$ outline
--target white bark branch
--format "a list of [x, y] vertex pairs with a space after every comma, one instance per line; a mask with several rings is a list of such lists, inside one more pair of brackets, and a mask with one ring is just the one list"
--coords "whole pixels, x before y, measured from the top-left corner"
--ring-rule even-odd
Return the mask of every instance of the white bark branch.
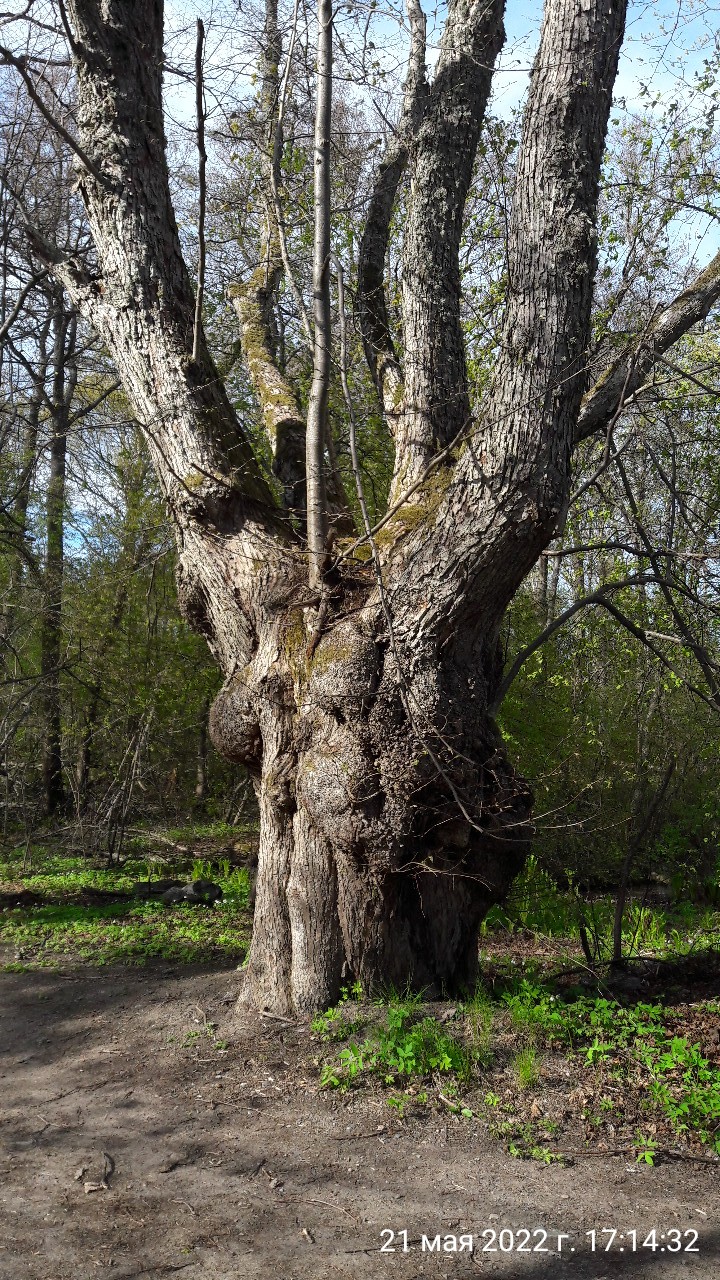
[[306, 445], [307, 532], [310, 586], [319, 589], [324, 575], [328, 525], [327, 502], [324, 462], [332, 337], [330, 288], [330, 153], [332, 114], [333, 48], [333, 23], [332, 0], [318, 0], [317, 94], [314, 147], [314, 215], [315, 221], [313, 262], [314, 334], [313, 376], [308, 407]]

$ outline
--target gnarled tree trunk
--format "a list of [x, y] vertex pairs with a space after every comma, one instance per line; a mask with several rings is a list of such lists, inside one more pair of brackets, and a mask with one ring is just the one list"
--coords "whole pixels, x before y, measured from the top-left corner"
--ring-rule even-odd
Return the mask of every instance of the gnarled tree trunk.
[[[360, 312], [365, 346], [397, 448], [392, 505], [368, 563], [347, 553], [311, 588], [300, 521], [299, 402], [280, 382], [281, 413], [263, 406], [263, 384], [273, 390], [269, 295], [251, 284], [234, 291], [246, 352], [286, 493], [285, 508], [275, 503], [202, 340], [191, 360], [194, 307], [169, 196], [161, 105], [162, 5], [158, 0], [69, 0], [77, 75], [81, 186], [99, 262], [95, 278], [44, 250], [78, 306], [104, 337], [148, 441], [178, 533], [180, 599], [186, 615], [205, 634], [226, 678], [209, 718], [216, 749], [251, 770], [260, 799], [261, 833], [254, 932], [245, 980], [246, 998], [280, 1013], [311, 1010], [334, 999], [343, 975], [366, 985], [413, 983], [440, 991], [470, 981], [475, 967], [478, 923], [520, 869], [531, 834], [531, 793], [510, 765], [491, 713], [502, 675], [498, 636], [506, 605], [562, 520], [569, 492], [571, 450], [581, 410], [595, 259], [595, 219], [601, 156], [624, 22], [624, 0], [554, 0], [548, 3], [526, 111], [509, 236], [506, 320], [492, 389], [478, 421], [471, 421], [461, 321], [458, 257], [464, 205], [496, 55], [502, 44], [502, 0], [452, 0], [434, 79], [425, 76], [424, 20], [417, 0], [407, 4], [414, 38], [401, 126], [379, 170], [360, 257]], [[405, 169], [412, 179], [404, 239], [402, 351], [390, 336], [382, 277], [395, 195]], [[617, 406], [602, 387], [583, 402], [584, 420], [600, 430]], [[719, 295], [705, 279], [701, 290], [680, 300], [688, 325]]]

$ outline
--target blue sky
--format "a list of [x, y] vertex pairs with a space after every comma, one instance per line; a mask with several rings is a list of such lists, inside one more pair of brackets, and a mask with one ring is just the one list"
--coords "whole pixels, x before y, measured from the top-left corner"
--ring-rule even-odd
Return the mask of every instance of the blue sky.
[[[660, 0], [652, 4], [644, 1], [629, 5], [625, 37], [615, 92], [615, 99], [624, 99], [629, 107], [639, 103], [641, 85], [647, 85], [652, 94], [674, 95], [680, 92], [684, 80], [689, 82], [712, 50], [714, 31], [719, 26], [720, 11], [701, 0]], [[497, 109], [504, 113], [519, 104], [526, 86], [528, 73], [537, 44], [543, 7], [541, 0], [508, 0], [505, 22], [507, 39], [496, 77], [495, 96]]]
[[[623, 98], [629, 107], [638, 102], [642, 83], [664, 96], [679, 92], [683, 76], [687, 81], [701, 68], [720, 23], [720, 0], [716, 9], [708, 0], [635, 0], [629, 7], [626, 34], [616, 88], [616, 98]], [[247, 81], [250, 66], [241, 56], [231, 28], [244, 26], [249, 19], [224, 0], [201, 7], [189, 0], [166, 0], [166, 24], [168, 31], [184, 27], [187, 35], [172, 46], [172, 60], [190, 70], [193, 64], [195, 37], [195, 19], [201, 8], [209, 31], [208, 52], [215, 71], [233, 70], [236, 81]], [[543, 7], [542, 0], [507, 0], [505, 23], [507, 39], [495, 79], [495, 109], [508, 115], [522, 99], [539, 32]], [[381, 56], [396, 64], [405, 40], [390, 12], [402, 13], [402, 0], [380, 1], [372, 17], [373, 33]], [[446, 12], [446, 3], [425, 6], [428, 23], [428, 62], [432, 65]], [[347, 40], [361, 29], [368, 13], [367, 0], [356, 7], [354, 24], [348, 21], [347, 9], [338, 8], [338, 28]], [[174, 111], [190, 120], [194, 113], [193, 89], [169, 86]], [[314, 10], [314, 0], [306, 0], [310, 16]], [[219, 26], [213, 31], [213, 10]]]

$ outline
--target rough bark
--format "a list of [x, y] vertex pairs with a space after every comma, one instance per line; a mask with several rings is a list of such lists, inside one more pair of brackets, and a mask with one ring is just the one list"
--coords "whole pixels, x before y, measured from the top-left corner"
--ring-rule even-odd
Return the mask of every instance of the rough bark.
[[279, 68], [282, 52], [282, 40], [279, 28], [277, 0], [266, 0], [265, 17], [260, 59], [259, 126], [257, 140], [264, 180], [266, 228], [258, 266], [247, 281], [231, 286], [229, 293], [239, 320], [243, 355], [262, 414], [273, 457], [273, 472], [281, 482], [285, 507], [298, 517], [303, 527], [305, 520], [305, 424], [296, 393], [277, 363], [273, 309], [276, 295], [285, 269], [281, 220], [281, 161], [284, 142]]
[[402, 367], [391, 332], [385, 289], [385, 271], [392, 217], [400, 183], [407, 166], [410, 142], [421, 121], [428, 90], [426, 78], [426, 18], [417, 0], [407, 0], [406, 7], [411, 33], [411, 45], [400, 120], [377, 170], [359, 249], [358, 264], [358, 314], [366, 359], [377, 388], [380, 400], [392, 432], [396, 435], [403, 390]]
[[[278, 291], [284, 278], [298, 306], [309, 346], [318, 369], [323, 361], [329, 366], [330, 348], [315, 339], [288, 258], [283, 209], [282, 162], [284, 143], [284, 115], [294, 34], [291, 38], [286, 69], [281, 78], [282, 37], [279, 29], [277, 0], [266, 0], [264, 25], [260, 56], [260, 87], [257, 106], [258, 121], [257, 142], [264, 182], [265, 228], [258, 265], [248, 280], [230, 286], [229, 294], [240, 323], [241, 344], [245, 362], [262, 415], [272, 453], [274, 473], [282, 485], [283, 505], [294, 516], [300, 534], [307, 534], [306, 423], [295, 388], [278, 360], [275, 307]], [[318, 381], [310, 407], [313, 465], [312, 491], [316, 492], [315, 474], [320, 472], [324, 483], [324, 499], [316, 505], [315, 523], [321, 508], [338, 533], [353, 532], [347, 500], [335, 460], [331, 426], [317, 394]], [[324, 317], [329, 306], [329, 277], [326, 265], [324, 278], [319, 278], [321, 326], [329, 327]], [[321, 157], [322, 189], [329, 183], [329, 153]], [[331, 78], [319, 121], [329, 114]], [[322, 224], [329, 232], [329, 204]], [[331, 37], [326, 58], [331, 69]], [[324, 464], [324, 449], [328, 450], [328, 464]], [[325, 151], [329, 149], [329, 125]], [[321, 32], [326, 41], [331, 32]]]
[[137, 419], [142, 426], [175, 523], [179, 546], [178, 585], [182, 605], [226, 671], [248, 659], [253, 647], [253, 615], [258, 592], [283, 576], [291, 530], [277, 508], [199, 332], [197, 360], [192, 361], [194, 296], [182, 254], [169, 191], [161, 101], [162, 3], [117, 0], [101, 5], [93, 0], [79, 0], [69, 6], [75, 37], [73, 52], [77, 74], [78, 130], [93, 169], [82, 173], [79, 182], [98, 258], [98, 274], [92, 279], [72, 260], [59, 253], [51, 264], [76, 304], [104, 340], [114, 360]]
[[261, 409], [273, 457], [273, 471], [282, 484], [284, 505], [304, 523], [306, 506], [304, 453], [305, 443], [305, 422], [294, 389], [277, 364], [274, 348], [272, 321], [272, 304], [283, 269], [279, 248], [276, 239], [267, 243], [265, 256], [249, 281], [231, 287], [229, 292], [239, 321], [244, 359]]
[[508, 248], [509, 289], [500, 351], [483, 414], [460, 445], [455, 466], [438, 468], [408, 506], [401, 509], [388, 528], [398, 532], [386, 555], [392, 582], [397, 582], [397, 619], [400, 632], [411, 637], [426, 633], [442, 644], [465, 626], [479, 627], [488, 635], [494, 634], [508, 602], [563, 518], [569, 496], [571, 446], [584, 388], [584, 354], [588, 343], [596, 247], [595, 225], [600, 165], [625, 18], [624, 0], [576, 6], [574, 0], [562, 0], [547, 7], [526, 109], [515, 184]]
[[[487, 707], [501, 673], [495, 633], [508, 594], [496, 586], [482, 627], [474, 598], [448, 644], [456, 602], [444, 630], [439, 624], [448, 586], [462, 603], [470, 547], [477, 548], [478, 487], [472, 476], [462, 505], [444, 470], [433, 476], [410, 512], [402, 508], [383, 543], [388, 585], [381, 595], [370, 569], [350, 567], [334, 584], [321, 627], [300, 560], [284, 550], [281, 526], [203, 348], [204, 376], [195, 382], [186, 357], [192, 325], [192, 294], [180, 257], [167, 184], [159, 103], [160, 13], [143, 7], [143, 53], [130, 37], [139, 9], [131, 0], [110, 4], [111, 22], [83, 0], [75, 0], [81, 142], [103, 174], [84, 176], [83, 188], [102, 273], [97, 283], [78, 281], [71, 267], [58, 266], [110, 346], [139, 419], [145, 425], [180, 534], [184, 609], [204, 628], [227, 677], [210, 715], [215, 747], [252, 770], [260, 796], [261, 836], [254, 935], [245, 979], [248, 998], [281, 1011], [309, 1009], [334, 998], [343, 969], [366, 984], [410, 981], [440, 990], [472, 979], [478, 924], [488, 906], [504, 894], [522, 861], [529, 836], [530, 792], [508, 764]], [[417, 295], [408, 297], [405, 331], [406, 381], [413, 426], [398, 443], [399, 471], [407, 476], [465, 423], [467, 394], [460, 330], [458, 248], [463, 205], [494, 58], [503, 36], [499, 12], [459, 1], [451, 13], [433, 93], [413, 144], [414, 209], [407, 253]], [[529, 542], [548, 535], [546, 517], [505, 563], [494, 562], [495, 577], [524, 573]], [[541, 180], [543, 164], [554, 160], [549, 127], [531, 166], [541, 200], [553, 202]], [[510, 504], [509, 528], [528, 475], [523, 468], [493, 495]], [[457, 504], [444, 533], [439, 576], [435, 570], [441, 505]], [[587, 218], [592, 218], [597, 164], [594, 151], [587, 165]], [[418, 357], [424, 334], [436, 341], [429, 375]], [[537, 469], [556, 419], [551, 419], [536, 447]], [[199, 480], [190, 504], [183, 479], [192, 467]], [[420, 265], [425, 247], [438, 271], [437, 279]], [[143, 115], [135, 109], [138, 83], [149, 106]], [[224, 462], [229, 447], [241, 461], [230, 474]], [[597, 68], [589, 57], [590, 93], [597, 94]], [[603, 124], [595, 121], [594, 150], [602, 147]], [[552, 31], [539, 62], [552, 62]], [[545, 275], [538, 308], [552, 299]], [[486, 527], [485, 561], [493, 559]]]
[[[309, 656], [307, 628], [300, 607], [279, 614], [274, 634], [265, 637], [252, 664], [232, 677], [213, 705], [210, 724], [215, 748], [253, 770], [259, 795], [261, 832], [254, 934], [246, 974], [246, 994], [260, 1004], [279, 1009], [307, 1009], [334, 998], [341, 973], [355, 975], [370, 990], [381, 982], [414, 983], [441, 991], [473, 980], [478, 925], [488, 907], [505, 893], [522, 862], [528, 837], [529, 791], [508, 765], [496, 730], [486, 715], [486, 688], [497, 675], [497, 655], [478, 644], [472, 652], [474, 703], [463, 661], [451, 666], [427, 662], [422, 681], [422, 714], [410, 715], [382, 610], [372, 603], [333, 625]], [[340, 614], [367, 595], [370, 581], [359, 579], [334, 606]], [[453, 795], [463, 796], [460, 811]]]
[[464, 209], [496, 60], [504, 39], [504, 0], [454, 0], [449, 7], [436, 73], [410, 146], [411, 189], [404, 240], [402, 299], [404, 355], [404, 398], [397, 429], [394, 491], [395, 495], [417, 480], [433, 454], [448, 444], [469, 421], [470, 409], [460, 309], [461, 291], [459, 251]]

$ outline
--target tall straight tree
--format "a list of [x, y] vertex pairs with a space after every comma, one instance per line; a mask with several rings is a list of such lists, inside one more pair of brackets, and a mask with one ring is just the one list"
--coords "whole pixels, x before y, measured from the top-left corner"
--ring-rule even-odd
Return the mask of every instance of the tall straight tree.
[[[264, 405], [274, 448], [283, 450], [284, 504], [266, 478], [200, 333], [193, 353], [194, 297], [170, 197], [162, 106], [163, 0], [67, 0], [67, 30], [77, 77], [76, 169], [98, 262], [92, 273], [45, 242], [36, 246], [110, 351], [154, 459], [178, 536], [180, 606], [206, 637], [226, 680], [209, 716], [215, 747], [253, 772], [260, 798], [261, 837], [254, 933], [245, 978], [245, 998], [280, 1013], [308, 1010], [332, 1001], [345, 974], [371, 987], [378, 982], [450, 987], [471, 978], [481, 917], [505, 892], [523, 862], [531, 832], [531, 790], [512, 768], [490, 710], [503, 673], [498, 634], [507, 605], [565, 516], [575, 441], [605, 430], [624, 399], [643, 383], [656, 357], [707, 313], [720, 294], [719, 258], [683, 294], [658, 306], [651, 324], [588, 389], [586, 373], [595, 267], [598, 187], [608, 116], [625, 23], [625, 0], [547, 0], [525, 111], [508, 232], [508, 291], [492, 386], [476, 420], [471, 415], [461, 312], [460, 246], [465, 205], [496, 60], [504, 41], [502, 0], [450, 0], [434, 76], [426, 76], [423, 14], [416, 0], [407, 2], [412, 39], [403, 110], [391, 145], [379, 165], [360, 251], [360, 314], [365, 349], [396, 447], [391, 506], [367, 556], [307, 546], [298, 475], [304, 454], [298, 403], [281, 375], [273, 392], [267, 306], [270, 275], [286, 257], [279, 218], [270, 229], [265, 291], [236, 289], [248, 361], [270, 386]], [[383, 274], [402, 174], [407, 177], [402, 253], [401, 338], [391, 331]], [[320, 39], [319, 104], [328, 107], [330, 27]], [[322, 275], [329, 263], [316, 258], [316, 354], [323, 343]], [[320, 109], [314, 163], [321, 164], [325, 137]], [[249, 302], [266, 307], [251, 334]], [[318, 421], [311, 440], [313, 465], [318, 464]], [[313, 517], [312, 539], [329, 523]]]

